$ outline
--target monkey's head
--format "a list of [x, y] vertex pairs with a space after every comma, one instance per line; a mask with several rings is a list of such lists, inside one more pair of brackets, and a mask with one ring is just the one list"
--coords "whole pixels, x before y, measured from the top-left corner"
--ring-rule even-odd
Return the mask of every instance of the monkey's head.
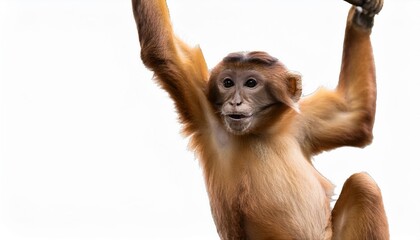
[[301, 83], [301, 76], [290, 71], [279, 61], [275, 58], [264, 52], [241, 52], [239, 53], [231, 53], [226, 57], [212, 70], [208, 86], [208, 98], [217, 112], [229, 132], [238, 135], [242, 135], [256, 131], [263, 125], [269, 124], [288, 109], [293, 109], [297, 110], [297, 102], [302, 94]]

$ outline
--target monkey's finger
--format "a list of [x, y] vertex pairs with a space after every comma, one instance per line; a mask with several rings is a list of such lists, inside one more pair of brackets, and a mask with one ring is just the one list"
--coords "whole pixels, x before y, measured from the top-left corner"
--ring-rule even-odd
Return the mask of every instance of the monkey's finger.
[[344, 0], [347, 2], [353, 5], [358, 6], [362, 6], [364, 4], [365, 0]]
[[363, 11], [363, 13], [372, 17], [380, 12], [383, 6], [384, 0], [344, 0], [347, 2], [357, 7], [359, 7], [359, 11]]

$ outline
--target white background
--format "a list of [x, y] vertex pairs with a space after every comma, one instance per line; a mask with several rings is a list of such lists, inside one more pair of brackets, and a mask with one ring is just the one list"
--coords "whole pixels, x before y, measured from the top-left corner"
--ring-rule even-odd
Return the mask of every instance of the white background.
[[[151, 79], [153, 74], [144, 68], [139, 58], [139, 44], [130, 1], [110, 0], [0, 0], [0, 78], [1, 82], [0, 169], [0, 239], [218, 239], [211, 216], [201, 172], [193, 153], [187, 150], [188, 140], [179, 136], [180, 129], [171, 99]], [[372, 37], [377, 66], [378, 96], [374, 143], [365, 149], [344, 148], [320, 155], [314, 158], [316, 167], [336, 185], [338, 194], [345, 179], [355, 172], [368, 171], [381, 187], [389, 220], [392, 239], [420, 239], [420, 166], [418, 153], [420, 130], [419, 66], [420, 52], [420, 1], [386, 0], [384, 9], [377, 18]], [[207, 1], [187, 0], [170, 0], [168, 3], [176, 32], [190, 44], [200, 44], [206, 57], [208, 66], [212, 67], [229, 52], [244, 50], [264, 50], [282, 60], [290, 69], [299, 71], [303, 76], [304, 94], [309, 94], [322, 85], [333, 88], [337, 82], [340, 66], [342, 43], [348, 4], [339, 0], [298, 1], [216, 0]]]

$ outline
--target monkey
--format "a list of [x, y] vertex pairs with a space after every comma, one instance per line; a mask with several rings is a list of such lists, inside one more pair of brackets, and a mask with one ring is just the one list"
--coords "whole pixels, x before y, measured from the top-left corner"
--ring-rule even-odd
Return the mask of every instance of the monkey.
[[331, 239], [389, 239], [388, 224], [380, 189], [374, 180], [366, 173], [356, 173], [348, 178], [333, 209], [329, 206], [333, 193], [333, 184], [316, 170], [311, 161], [314, 155], [343, 146], [364, 147], [372, 142], [376, 107], [376, 81], [374, 57], [370, 38], [375, 16], [382, 8], [384, 0], [345, 0], [351, 4], [346, 23], [341, 69], [337, 87], [332, 90], [321, 88], [311, 95], [302, 97], [302, 82], [300, 74], [290, 70], [279, 60], [263, 51], [238, 52], [229, 54], [209, 71], [200, 47], [190, 47], [174, 34], [165, 0], [131, 0], [140, 44], [140, 56], [145, 66], [154, 72], [156, 80], [173, 100], [183, 126], [183, 133], [190, 138], [190, 147], [197, 155], [202, 169], [214, 221], [220, 238], [224, 240], [261, 239], [308, 239], [312, 240]]

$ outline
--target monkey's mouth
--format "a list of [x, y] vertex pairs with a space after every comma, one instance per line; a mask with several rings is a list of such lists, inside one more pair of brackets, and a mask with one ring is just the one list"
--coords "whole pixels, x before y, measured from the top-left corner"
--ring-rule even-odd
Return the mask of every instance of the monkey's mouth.
[[229, 114], [227, 115], [230, 119], [235, 120], [241, 120], [251, 117], [251, 115], [239, 114]]
[[241, 135], [247, 133], [251, 125], [253, 117], [253, 114], [243, 113], [226, 113], [228, 114], [224, 114], [224, 119], [225, 125], [228, 131], [237, 135]]

